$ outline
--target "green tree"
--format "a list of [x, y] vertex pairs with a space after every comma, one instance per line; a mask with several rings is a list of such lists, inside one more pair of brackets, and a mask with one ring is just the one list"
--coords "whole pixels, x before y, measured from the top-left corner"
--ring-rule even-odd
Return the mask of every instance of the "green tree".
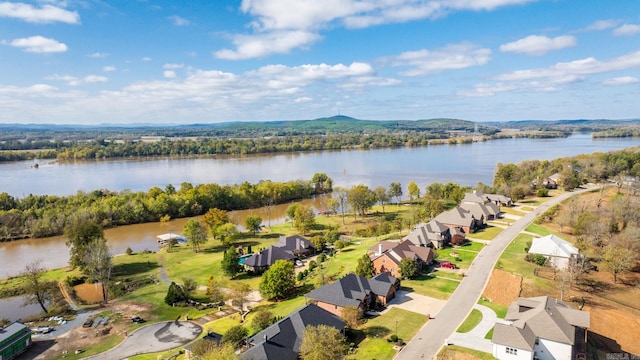
[[344, 359], [344, 354], [346, 345], [344, 337], [337, 328], [325, 325], [312, 326], [308, 325], [305, 330], [300, 348], [300, 357], [304, 360], [337, 360]]
[[230, 223], [225, 223], [217, 228], [217, 236], [225, 246], [232, 246], [239, 234], [239, 232], [237, 228], [234, 224]]
[[387, 190], [384, 186], [380, 185], [381, 186], [378, 186], [373, 190], [376, 201], [377, 202], [381, 205], [383, 214], [385, 211], [385, 205], [389, 203], [390, 199], [390, 197], [387, 192]]
[[270, 326], [274, 320], [274, 316], [272, 312], [268, 310], [260, 310], [256, 312], [256, 313], [252, 321], [251, 325], [253, 329], [257, 332], [259, 332]]
[[355, 272], [356, 275], [361, 276], [367, 278], [373, 277], [375, 274], [375, 270], [372, 262], [368, 254], [364, 254], [363, 256], [358, 259], [357, 266]]
[[65, 228], [65, 235], [67, 239], [66, 243], [67, 247], [70, 247], [70, 256], [69, 263], [73, 269], [80, 267], [79, 268], [84, 272], [84, 264], [85, 254], [89, 245], [95, 240], [100, 240], [104, 239], [104, 230], [94, 219], [84, 218], [75, 221]]
[[182, 288], [182, 287], [174, 282], [171, 282], [171, 283], [168, 290], [164, 300], [166, 304], [171, 305], [186, 300], [186, 297]]
[[340, 203], [338, 199], [334, 198], [331, 198], [327, 200], [327, 207], [333, 214], [337, 214], [338, 210], [339, 208], [340, 210]]
[[418, 268], [417, 264], [415, 260], [411, 258], [403, 258], [400, 262], [399, 266], [400, 268], [399, 270], [402, 277], [402, 278], [407, 279], [415, 277], [418, 273]]
[[44, 281], [43, 276], [46, 270], [42, 265], [42, 261], [39, 258], [26, 265], [21, 275], [25, 282], [25, 289], [26, 293], [25, 298], [25, 305], [30, 304], [38, 304], [44, 313], [48, 313], [47, 303], [51, 302], [52, 296], [52, 290], [55, 285], [52, 282]]
[[216, 303], [220, 303], [224, 301], [224, 295], [223, 291], [222, 286], [218, 280], [211, 275], [208, 280], [206, 294], [208, 295], [212, 302]]
[[283, 299], [293, 291], [295, 287], [295, 274], [293, 262], [282, 260], [277, 260], [262, 276], [261, 282], [259, 287], [260, 293], [265, 299]]
[[363, 317], [363, 312], [361, 308], [354, 306], [347, 306], [342, 309], [341, 316], [342, 319], [350, 328], [355, 329], [359, 325]]
[[299, 205], [295, 210], [294, 219], [294, 227], [304, 235], [315, 226], [315, 214], [311, 208], [303, 205]]
[[355, 185], [350, 188], [347, 193], [347, 201], [350, 206], [354, 211], [354, 216], [359, 213], [362, 217], [365, 215], [367, 210], [375, 203], [375, 198], [372, 191], [370, 190], [368, 186], [361, 184]]
[[233, 278], [240, 272], [241, 272], [243, 267], [239, 264], [238, 259], [239, 259], [239, 255], [235, 247], [229, 247], [224, 253], [221, 265], [224, 274], [229, 276]]
[[231, 300], [232, 304], [238, 306], [239, 310], [244, 312], [244, 304], [247, 298], [251, 291], [251, 287], [247, 283], [241, 282], [233, 282], [230, 287], [228, 297]]
[[287, 208], [286, 213], [287, 218], [292, 222], [292, 226], [294, 224], [297, 210], [300, 205], [299, 203], [294, 203]]
[[396, 197], [396, 204], [398, 204], [403, 194], [401, 184], [397, 182], [392, 182], [389, 187], [388, 192], [389, 197], [392, 198]]
[[316, 252], [320, 252], [322, 251], [324, 247], [326, 242], [325, 238], [319, 235], [318, 235], [311, 238], [310, 241], [314, 247]]
[[103, 302], [106, 304], [108, 300], [108, 292], [107, 290], [111, 275], [113, 265], [112, 262], [113, 257], [107, 245], [106, 239], [96, 238], [90, 243], [85, 252], [84, 264], [85, 272], [90, 278], [99, 282], [102, 289]]
[[248, 230], [253, 232], [254, 237], [256, 236], [257, 232], [261, 231], [263, 226], [262, 223], [263, 221], [261, 217], [256, 215], [250, 215], [252, 216], [248, 216], [245, 220], [245, 225], [247, 229]]
[[198, 287], [198, 285], [196, 281], [192, 278], [187, 277], [183, 277], [182, 280], [182, 289], [184, 293], [186, 298], [191, 298], [191, 297], [193, 293]]
[[247, 329], [241, 325], [235, 325], [230, 328], [223, 334], [222, 338], [222, 342], [230, 344], [235, 348], [239, 346], [241, 342], [245, 339], [248, 333]]
[[326, 175], [326, 173], [315, 173], [312, 178], [311, 181], [314, 187], [314, 193], [319, 194], [329, 192], [332, 190], [332, 186], [333, 180]]
[[410, 180], [412, 181], [409, 181], [407, 189], [409, 194], [410, 201], [413, 202], [414, 199], [418, 199], [420, 196], [420, 190], [418, 186], [415, 182], [416, 181]]
[[204, 227], [203, 227], [201, 222], [195, 219], [189, 219], [186, 223], [183, 229], [183, 233], [187, 240], [191, 245], [194, 252], [199, 252], [201, 245], [205, 243], [207, 239], [207, 235]]
[[347, 203], [347, 199], [348, 191], [345, 189], [341, 187], [336, 187], [334, 191], [333, 192], [335, 197], [333, 198], [340, 204], [339, 206], [341, 213], [343, 226], [345, 223], [345, 212]]

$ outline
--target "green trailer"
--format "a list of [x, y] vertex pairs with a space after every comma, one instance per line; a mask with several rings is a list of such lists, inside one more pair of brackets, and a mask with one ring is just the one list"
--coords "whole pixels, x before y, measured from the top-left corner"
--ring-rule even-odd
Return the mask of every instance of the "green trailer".
[[0, 328], [0, 360], [9, 360], [17, 358], [22, 353], [26, 351], [32, 344], [31, 335], [31, 331], [28, 327], [17, 321], [3, 328]]

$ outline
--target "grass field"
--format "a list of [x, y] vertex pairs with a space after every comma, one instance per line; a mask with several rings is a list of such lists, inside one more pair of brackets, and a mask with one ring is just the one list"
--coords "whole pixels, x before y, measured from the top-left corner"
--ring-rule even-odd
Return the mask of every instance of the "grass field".
[[459, 284], [459, 281], [445, 279], [423, 274], [413, 279], [402, 281], [402, 289], [409, 291], [413, 291], [422, 295], [444, 300], [448, 299], [455, 290]]
[[[501, 232], [504, 230], [500, 227], [494, 226], [489, 225], [479, 231], [469, 234], [468, 238], [471, 239], [487, 240], [491, 240]], [[508, 220], [510, 219], [506, 219], [504, 220]]]
[[365, 324], [357, 329], [363, 332], [366, 337], [357, 347], [357, 353], [347, 356], [347, 359], [355, 360], [358, 359], [371, 359], [382, 360], [391, 359], [395, 356], [396, 352], [393, 348], [393, 344], [387, 341], [388, 337], [396, 333], [396, 323], [398, 337], [406, 342], [413, 337], [418, 330], [426, 323], [427, 319], [424, 315], [418, 314], [410, 311], [399, 309], [394, 307], [389, 309], [384, 315], [368, 320]]
[[521, 275], [523, 278], [523, 282], [531, 283], [538, 288], [547, 290], [551, 290], [553, 286], [551, 282], [541, 277], [534, 276], [534, 272], [537, 266], [535, 264], [525, 261], [526, 252], [525, 249], [532, 238], [532, 236], [527, 234], [519, 234], [507, 247], [498, 261], [496, 267], [505, 271]]
[[474, 328], [479, 324], [483, 317], [481, 312], [480, 311], [476, 309], [472, 309], [471, 313], [469, 315], [457, 330], [457, 332], [462, 333], [466, 333], [470, 331]]
[[[472, 241], [464, 244], [464, 245], [451, 248], [439, 249], [438, 252], [438, 261], [450, 261], [460, 268], [464, 269], [468, 268], [479, 252], [485, 245], [481, 243]], [[457, 258], [450, 254], [453, 252], [458, 254]]]
[[497, 317], [503, 319], [506, 315], [508, 308], [507, 306], [502, 305], [498, 304], [485, 300], [482, 297], [478, 302], [479, 305], [482, 305], [491, 308], [496, 313]]
[[526, 215], [526, 212], [520, 211], [515, 209], [511, 207], [502, 207], [501, 206], [500, 211], [506, 214], [509, 214], [522, 217], [522, 216]]
[[[496, 358], [492, 356], [492, 354], [482, 352], [475, 350], [465, 348], [460, 346], [454, 345], [449, 345], [441, 350], [438, 354], [438, 359], [449, 360], [449, 359], [454, 360], [460, 358], [468, 359], [489, 360], [495, 360]], [[456, 354], [464, 354], [463, 357]]]

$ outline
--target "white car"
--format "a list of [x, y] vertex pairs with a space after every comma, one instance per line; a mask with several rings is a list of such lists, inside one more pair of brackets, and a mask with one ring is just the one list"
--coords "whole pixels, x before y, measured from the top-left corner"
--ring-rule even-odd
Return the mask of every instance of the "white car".
[[300, 260], [295, 260], [295, 265], [299, 267], [302, 267], [304, 265], [302, 261]]

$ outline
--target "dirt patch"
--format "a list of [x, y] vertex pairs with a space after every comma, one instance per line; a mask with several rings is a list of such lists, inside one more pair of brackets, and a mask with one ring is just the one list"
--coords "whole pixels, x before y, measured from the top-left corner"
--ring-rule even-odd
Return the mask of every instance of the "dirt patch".
[[[610, 307], [605, 303], [592, 306], [585, 306], [584, 310], [591, 312], [591, 325], [588, 331], [603, 335], [607, 338], [615, 340], [613, 343], [619, 345], [623, 351], [633, 354], [640, 354], [640, 344], [638, 341], [638, 334], [640, 334], [640, 313], [629, 309], [624, 310]], [[615, 347], [606, 350], [615, 351]]]
[[510, 305], [513, 301], [517, 300], [520, 295], [522, 287], [522, 277], [519, 275], [508, 273], [499, 269], [494, 269], [487, 285], [484, 291], [483, 296], [495, 303], [506, 306]]
[[474, 356], [474, 355], [467, 352], [462, 351], [458, 351], [451, 349], [445, 349], [442, 353], [438, 355], [437, 359], [440, 360], [482, 360], [481, 358]]

